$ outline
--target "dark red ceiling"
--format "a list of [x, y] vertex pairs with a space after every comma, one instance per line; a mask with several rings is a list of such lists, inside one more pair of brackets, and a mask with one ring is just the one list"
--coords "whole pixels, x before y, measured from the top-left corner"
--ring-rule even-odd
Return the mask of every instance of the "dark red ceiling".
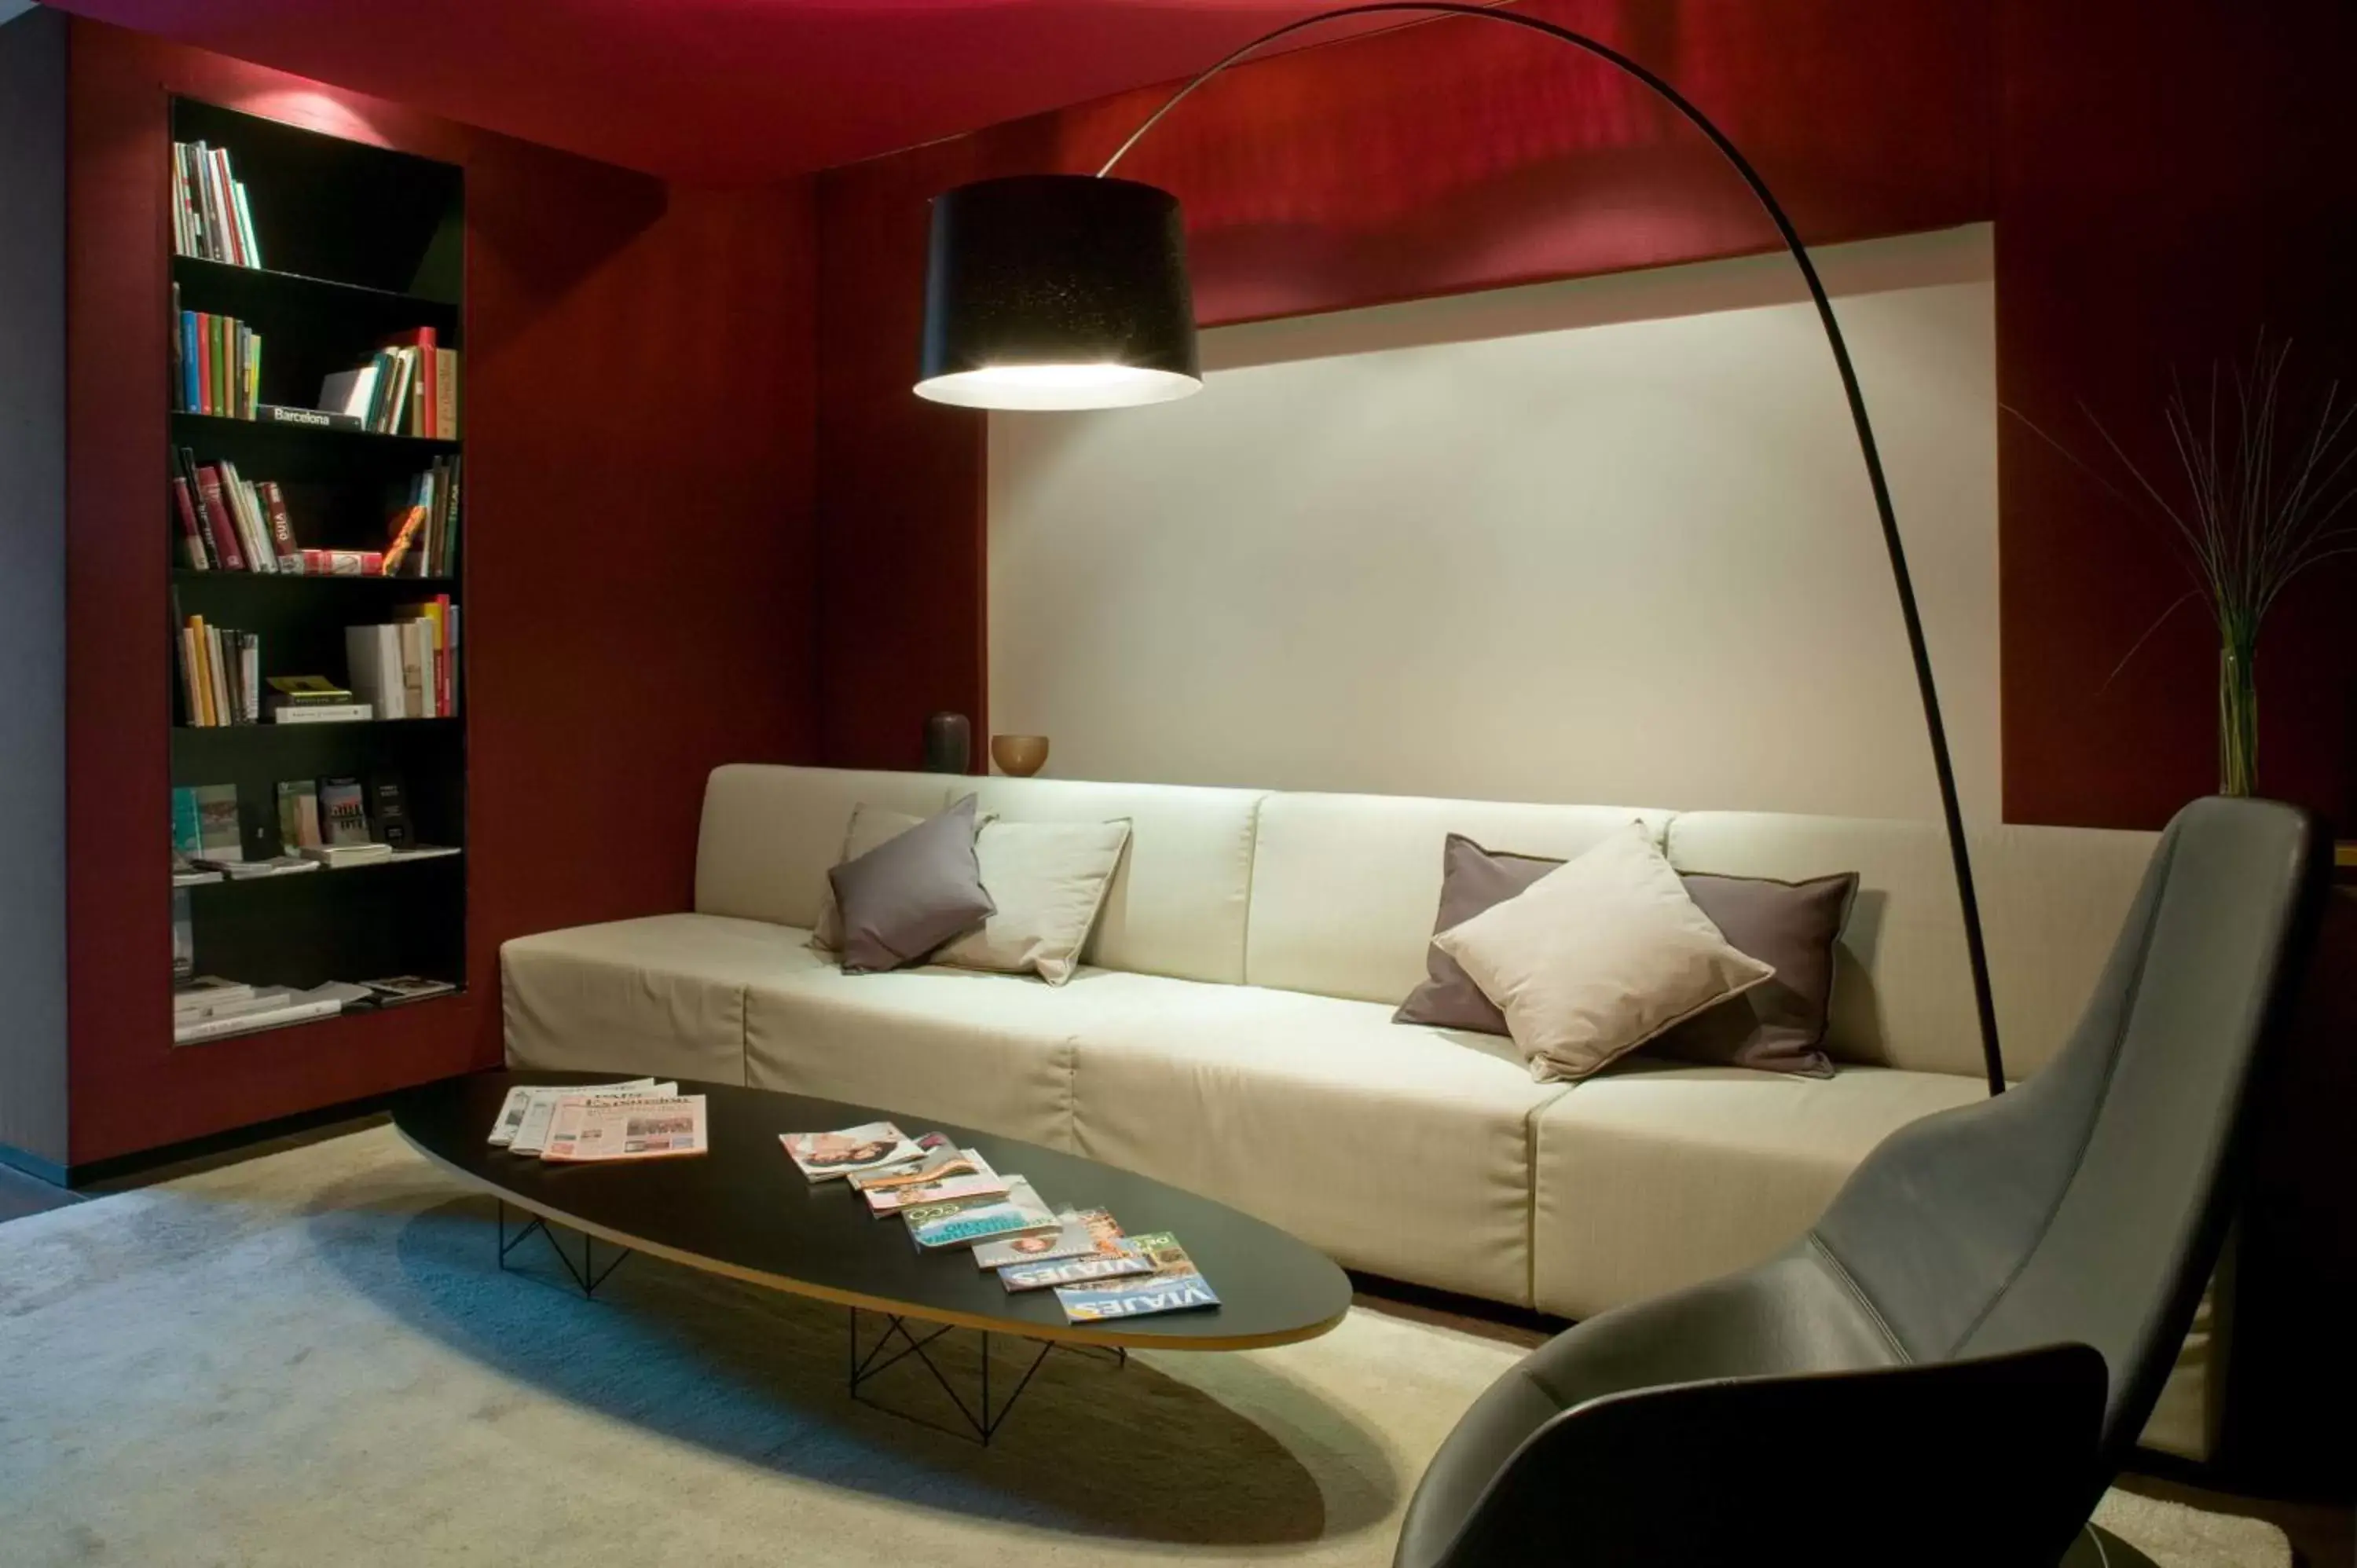
[[1197, 70], [1264, 27], [1339, 4], [1300, 0], [57, 0], [61, 8], [385, 98], [550, 145], [686, 181], [724, 184], [762, 181], [842, 163]]

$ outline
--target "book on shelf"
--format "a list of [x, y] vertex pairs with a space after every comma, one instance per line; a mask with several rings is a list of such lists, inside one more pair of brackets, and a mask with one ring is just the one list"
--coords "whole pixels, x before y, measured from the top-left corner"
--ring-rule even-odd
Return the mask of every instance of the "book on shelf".
[[380, 1006], [388, 1007], [455, 993], [457, 988], [454, 983], [414, 975], [400, 975], [361, 982]]
[[185, 722], [190, 727], [215, 727], [262, 723], [259, 637], [255, 634], [208, 625], [201, 616], [191, 616], [181, 628], [178, 648]]
[[438, 343], [436, 328], [420, 326], [392, 336], [361, 363], [323, 377], [316, 411], [352, 422], [372, 433], [450, 440], [457, 439], [459, 353]]
[[323, 845], [317, 780], [307, 779], [276, 783], [275, 791], [282, 849], [291, 853]]
[[400, 774], [386, 772], [371, 775], [366, 789], [374, 837], [395, 854], [414, 848], [415, 843], [408, 815], [405, 793]]
[[709, 1151], [706, 1096], [697, 1095], [597, 1097], [576, 1093], [558, 1101], [540, 1158], [550, 1163], [592, 1163], [698, 1155]]
[[295, 854], [281, 854], [262, 860], [221, 859], [201, 856], [192, 863], [199, 868], [220, 872], [229, 881], [243, 881], [276, 875], [317, 872], [322, 867], [315, 861]]
[[1055, 1293], [1070, 1322], [1087, 1322], [1219, 1306], [1219, 1297], [1170, 1232], [1158, 1232], [1124, 1240], [1121, 1250], [1150, 1264], [1151, 1273], [1127, 1282], [1099, 1285], [1058, 1286]]
[[241, 860], [243, 844], [237, 787], [233, 784], [176, 786], [172, 790], [174, 851], [193, 864]]
[[318, 675], [270, 676], [264, 683], [270, 691], [265, 702], [271, 721], [283, 724], [367, 721], [373, 716], [372, 705], [355, 700], [353, 693]]
[[175, 407], [180, 412], [248, 420], [259, 418], [263, 338], [246, 324], [235, 318], [212, 313], [181, 310], [176, 360]]
[[338, 704], [290, 704], [274, 700], [268, 710], [269, 722], [282, 725], [370, 722], [375, 716], [372, 704], [359, 702]]
[[193, 976], [176, 984], [172, 1000], [176, 1014], [204, 1014], [218, 1006], [237, 1003], [252, 998], [257, 990], [250, 983], [231, 981], [218, 976]]
[[344, 1009], [353, 988], [333, 983], [307, 989], [268, 987], [256, 992], [257, 997], [266, 998], [266, 1004], [221, 1015], [175, 1020], [174, 1042], [176, 1046], [195, 1044], [235, 1035], [333, 1015]]
[[404, 607], [393, 622], [346, 628], [346, 646], [350, 685], [360, 698], [371, 703], [379, 716], [389, 720], [447, 717], [457, 708], [456, 631], [458, 618], [446, 596], [425, 606]]
[[983, 1243], [973, 1250], [975, 1262], [980, 1269], [1020, 1268], [1086, 1256], [1118, 1257], [1123, 1230], [1108, 1210], [1098, 1208], [1082, 1211], [1066, 1210], [1058, 1213], [1060, 1230]]
[[375, 576], [383, 575], [382, 552], [371, 551], [305, 548], [299, 552], [301, 574], [308, 575]]
[[349, 778], [329, 778], [319, 779], [317, 789], [324, 848], [368, 847], [390, 853], [389, 847], [375, 843], [370, 829], [363, 787], [359, 779]]
[[387, 525], [387, 542], [382, 569], [385, 575], [433, 576], [448, 575], [457, 531], [459, 458], [438, 459], [410, 480]]
[[331, 869], [342, 869], [386, 862], [393, 858], [393, 852], [389, 845], [371, 843], [340, 844], [329, 843], [299, 847], [297, 853], [303, 857]]
[[1028, 1181], [1018, 1176], [1008, 1176], [1005, 1197], [950, 1214], [921, 1220], [912, 1219], [909, 1228], [912, 1241], [920, 1250], [930, 1251], [1028, 1233], [1052, 1233], [1062, 1229], [1055, 1214], [1043, 1204]]
[[921, 1159], [925, 1152], [890, 1122], [878, 1122], [831, 1132], [779, 1134], [784, 1149], [806, 1178], [815, 1181], [913, 1163]]
[[233, 176], [229, 150], [200, 142], [172, 144], [173, 232], [175, 254], [257, 269], [264, 265], [252, 217], [251, 202], [245, 184]]

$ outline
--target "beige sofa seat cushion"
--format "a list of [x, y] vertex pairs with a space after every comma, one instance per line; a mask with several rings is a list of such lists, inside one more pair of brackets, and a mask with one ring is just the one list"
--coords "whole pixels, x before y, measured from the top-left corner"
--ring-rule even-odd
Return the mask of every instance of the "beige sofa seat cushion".
[[1005, 822], [1131, 822], [1131, 837], [1108, 889], [1082, 962], [1104, 969], [1227, 983], [1243, 982], [1248, 898], [1252, 883], [1255, 821], [1263, 792], [1243, 789], [994, 777], [973, 782], [982, 809]]
[[[1838, 944], [1826, 1049], [1835, 1059], [1977, 1077], [1984, 1071], [1961, 918], [1945, 834], [1938, 822], [1736, 812], [1687, 812], [1671, 822], [1666, 852], [1677, 870], [1794, 880], [1840, 871], [1859, 872], [1861, 883]], [[2158, 835], [2142, 832], [2009, 826], [1977, 827], [1969, 834], [2007, 1074], [2019, 1080], [2045, 1064], [2074, 1028], [2141, 882]]]
[[1083, 1028], [1073, 1084], [1078, 1152], [1220, 1200], [1274, 1223], [1352, 1268], [1513, 1303], [1529, 1302], [1529, 1140], [1532, 1112], [1563, 1090], [1533, 1083], [1510, 1040], [1393, 1024], [1383, 1004], [1252, 988], [1187, 987], [1126, 976], [1135, 1005]]
[[1082, 1025], [1126, 1005], [1123, 983], [1139, 978], [1084, 970], [1061, 987], [1028, 978], [929, 966], [883, 973], [845, 974], [829, 966], [751, 989], [745, 1004], [746, 1079], [754, 1087], [835, 1100], [889, 1112], [914, 1135], [924, 1129], [912, 1124], [938, 1120], [1067, 1150], [1072, 1146], [1071, 1087], [1076, 1039]]
[[708, 778], [698, 845], [694, 907], [699, 913], [737, 917], [810, 929], [817, 925], [829, 870], [840, 860], [854, 808], [864, 802], [920, 819], [935, 815], [959, 795], [972, 792], [973, 781], [932, 774], [734, 764], [716, 768]]
[[1566, 860], [1581, 854], [1631, 820], [1644, 822], [1658, 848], [1669, 813], [1631, 808], [1541, 805], [1400, 797], [1282, 793], [1264, 799], [1254, 868], [1246, 981], [1259, 986], [1398, 1005], [1426, 978], [1427, 950], [1439, 901], [1445, 843], [1449, 832], [1467, 835], [1491, 851]]
[[1920, 1117], [1985, 1099], [1985, 1086], [1967, 1077], [1859, 1067], [1823, 1079], [1740, 1069], [1648, 1062], [1641, 1057], [1571, 1088], [1537, 1116], [1534, 1155], [1534, 1283], [1538, 1307], [1577, 1318], [1751, 1266], [1805, 1234], [1859, 1161], [1887, 1135]]
[[826, 961], [806, 949], [804, 929], [761, 921], [699, 914], [673, 914], [563, 929], [511, 940], [500, 948], [502, 1003], [508, 1060], [518, 1067], [639, 1074], [744, 1083], [744, 993], [747, 983], [818, 970]]

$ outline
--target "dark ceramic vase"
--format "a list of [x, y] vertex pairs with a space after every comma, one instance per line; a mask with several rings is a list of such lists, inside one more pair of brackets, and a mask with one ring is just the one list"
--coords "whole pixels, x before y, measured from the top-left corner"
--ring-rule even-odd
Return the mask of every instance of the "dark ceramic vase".
[[969, 772], [971, 762], [971, 726], [968, 718], [963, 714], [942, 712], [931, 714], [926, 721], [924, 745], [924, 769], [935, 773], [963, 774]]

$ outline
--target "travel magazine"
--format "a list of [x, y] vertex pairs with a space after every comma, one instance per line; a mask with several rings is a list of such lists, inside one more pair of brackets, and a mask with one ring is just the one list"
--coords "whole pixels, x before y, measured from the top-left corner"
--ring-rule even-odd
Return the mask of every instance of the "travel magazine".
[[1053, 1233], [1062, 1229], [1055, 1214], [1042, 1204], [1028, 1181], [1018, 1176], [1008, 1176], [1006, 1196], [935, 1218], [919, 1219], [910, 1211], [910, 1235], [920, 1251], [970, 1244], [992, 1239], [1028, 1233]]
[[1157, 1232], [1125, 1240], [1119, 1244], [1124, 1251], [1151, 1263], [1151, 1275], [1130, 1283], [1094, 1286], [1062, 1286], [1055, 1294], [1071, 1322], [1088, 1322], [1218, 1306], [1220, 1301], [1171, 1232]]
[[913, 1163], [922, 1159], [925, 1152], [890, 1122], [879, 1122], [833, 1132], [780, 1134], [780, 1142], [802, 1173], [813, 1182]]
[[1123, 1231], [1109, 1211], [1103, 1209], [1079, 1211], [1065, 1209], [1057, 1214], [1061, 1229], [1052, 1234], [1035, 1234], [986, 1242], [973, 1249], [977, 1268], [994, 1269], [1020, 1264], [1033, 1264], [1086, 1255], [1116, 1256]]

